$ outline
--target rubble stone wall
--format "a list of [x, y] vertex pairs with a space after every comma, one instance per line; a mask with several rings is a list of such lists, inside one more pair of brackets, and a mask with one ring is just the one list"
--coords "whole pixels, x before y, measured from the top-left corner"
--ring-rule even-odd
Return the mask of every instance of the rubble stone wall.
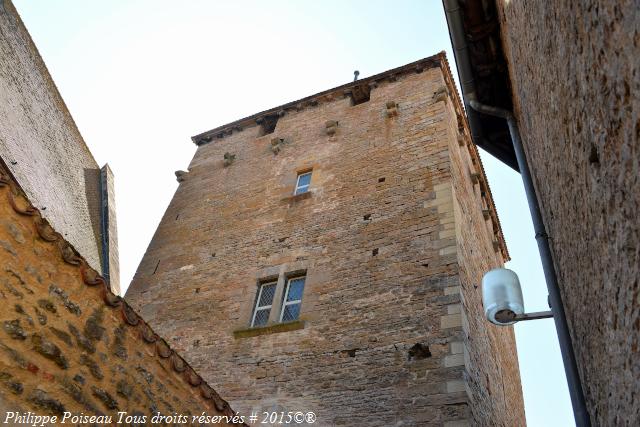
[[579, 2], [501, 1], [499, 5], [503, 44], [509, 65], [516, 113], [550, 242], [588, 408], [593, 425], [620, 425], [639, 420], [640, 400], [633, 391], [640, 387], [640, 282], [640, 230], [638, 218], [640, 207], [640, 106], [639, 3], [633, 0], [611, 2], [592, 0]]
[[[127, 412], [126, 416], [135, 416], [141, 426], [141, 417], [146, 416], [147, 425], [159, 411], [162, 415], [200, 415], [205, 412], [212, 416], [234, 416], [228, 405], [123, 302], [109, 291], [101, 279], [59, 234], [54, 231], [22, 194], [18, 187], [0, 167], [0, 298], [3, 308], [0, 312], [0, 408], [5, 411], [31, 412], [40, 416], [57, 416], [59, 420], [51, 425], [59, 425], [65, 412], [89, 416], [110, 416], [114, 426], [118, 419], [118, 412]], [[103, 421], [71, 423], [86, 425], [107, 425]], [[189, 420], [185, 425], [214, 425]], [[8, 424], [21, 424], [11, 417]], [[121, 425], [133, 425], [124, 418]], [[2, 412], [2, 422], [10, 416]], [[218, 425], [231, 425], [225, 421]]]

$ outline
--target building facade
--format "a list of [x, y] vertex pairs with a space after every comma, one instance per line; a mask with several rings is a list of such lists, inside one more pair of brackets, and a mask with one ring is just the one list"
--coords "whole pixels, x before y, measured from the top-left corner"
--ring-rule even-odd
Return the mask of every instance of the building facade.
[[13, 175], [15, 175], [33, 203], [52, 224], [86, 259], [89, 264], [107, 278], [113, 291], [119, 294], [120, 288], [114, 182], [114, 177], [108, 165], [99, 166], [87, 146], [53, 81], [37, 49], [11, 1], [0, 0], [0, 155]]
[[[516, 119], [549, 242], [576, 365], [591, 425], [634, 425], [640, 423], [640, 400], [636, 391], [640, 388], [640, 286], [640, 230], [637, 213], [640, 208], [640, 101], [639, 5], [637, 0], [611, 1], [592, 0], [579, 2], [444, 0], [445, 9], [451, 16], [449, 27], [456, 48], [458, 65], [467, 64], [467, 73], [460, 76], [465, 98], [512, 111]], [[475, 113], [475, 126], [468, 108], [476, 142], [508, 164], [516, 164], [505, 120]]]
[[239, 410], [314, 411], [318, 425], [495, 425], [512, 426], [525, 424], [513, 329], [492, 326], [483, 318], [479, 285], [483, 272], [503, 264], [509, 257], [478, 154], [470, 140], [467, 125], [444, 53], [293, 102], [209, 131], [192, 138], [199, 147], [187, 171], [176, 172], [180, 185], [163, 218], [127, 292], [126, 298], [162, 335], [171, 337], [171, 344]]

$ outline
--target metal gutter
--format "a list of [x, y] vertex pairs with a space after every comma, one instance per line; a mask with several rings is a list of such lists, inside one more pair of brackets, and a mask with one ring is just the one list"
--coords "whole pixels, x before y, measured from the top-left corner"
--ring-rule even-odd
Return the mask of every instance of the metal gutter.
[[102, 168], [99, 173], [100, 205], [101, 233], [102, 265], [102, 269], [101, 273], [108, 286], [110, 286], [110, 266], [109, 260], [110, 256], [109, 249], [109, 214], [108, 197], [107, 174], [106, 168]]
[[[543, 221], [526, 157], [522, 144], [517, 122], [511, 111], [482, 104], [477, 98], [473, 69], [472, 69], [459, 0], [443, 0], [444, 8], [459, 75], [463, 97], [474, 143], [481, 146], [484, 139], [480, 122], [482, 118], [478, 113], [500, 118], [506, 120], [517, 163], [517, 169], [521, 174], [535, 231], [535, 235], [541, 259], [560, 347], [576, 424], [579, 427], [590, 427], [590, 423], [569, 330], [548, 239]], [[503, 160], [505, 164], [514, 167]]]
[[518, 167], [514, 154], [505, 148], [489, 140], [483, 131], [482, 118], [474, 110], [468, 107], [468, 100], [479, 100], [477, 85], [470, 56], [470, 51], [464, 27], [462, 12], [463, 10], [458, 0], [443, 0], [443, 5], [448, 26], [450, 38], [452, 45], [465, 107], [473, 141], [479, 146], [513, 169], [518, 171]]

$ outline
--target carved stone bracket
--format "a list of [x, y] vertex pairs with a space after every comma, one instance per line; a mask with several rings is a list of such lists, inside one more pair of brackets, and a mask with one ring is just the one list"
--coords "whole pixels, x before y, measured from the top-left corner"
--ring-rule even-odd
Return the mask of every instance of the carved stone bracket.
[[459, 134], [464, 134], [465, 132], [464, 119], [462, 115], [458, 113], [457, 115], [457, 119], [458, 129]]
[[277, 155], [288, 141], [286, 139], [282, 138], [273, 138], [271, 141], [271, 151], [275, 154]]
[[393, 117], [398, 115], [398, 104], [394, 101], [388, 101], [386, 104], [386, 116], [389, 117]]
[[438, 102], [442, 101], [446, 102], [447, 97], [448, 95], [448, 91], [446, 87], [447, 86], [440, 86], [434, 93], [432, 97], [432, 98], [434, 102]]
[[223, 157], [223, 166], [226, 167], [230, 166], [235, 160], [236, 156], [235, 154], [231, 154], [227, 152], [226, 152]]
[[176, 178], [179, 183], [183, 182], [186, 178], [189, 172], [187, 171], [179, 170], [175, 172], [175, 174]]
[[326, 121], [325, 126], [326, 134], [330, 136], [332, 136], [336, 133], [338, 125], [338, 121], [334, 121], [330, 120], [331, 121]]
[[479, 174], [474, 172], [470, 172], [470, 178], [472, 182], [474, 185], [479, 183], [480, 176]]

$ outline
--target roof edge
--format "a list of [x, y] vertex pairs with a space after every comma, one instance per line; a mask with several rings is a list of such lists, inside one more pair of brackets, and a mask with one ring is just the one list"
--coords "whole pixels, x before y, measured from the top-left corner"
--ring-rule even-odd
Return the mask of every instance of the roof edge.
[[509, 261], [510, 257], [501, 226], [496, 206], [495, 205], [486, 174], [477, 146], [472, 142], [470, 124], [457, 88], [445, 52], [439, 52], [441, 68], [453, 100], [454, 107], [457, 113], [461, 116], [465, 131], [465, 136], [468, 136], [468, 142], [465, 144], [469, 151], [471, 156], [479, 166], [480, 177], [479, 181], [481, 188], [485, 191], [490, 217], [504, 261], [505, 262]]
[[372, 76], [344, 84], [270, 109], [262, 111], [246, 117], [201, 133], [190, 138], [198, 146], [208, 143], [215, 137], [221, 138], [226, 135], [231, 134], [234, 130], [238, 131], [253, 125], [262, 118], [275, 115], [282, 116], [289, 110], [299, 111], [310, 106], [314, 106], [322, 102], [329, 101], [339, 97], [345, 97], [350, 95], [352, 89], [364, 85], [375, 86], [378, 82], [388, 79], [394, 81], [398, 76], [414, 72], [421, 72], [426, 69], [439, 67], [444, 50], [436, 54], [413, 62], [402, 66], [391, 69]]

